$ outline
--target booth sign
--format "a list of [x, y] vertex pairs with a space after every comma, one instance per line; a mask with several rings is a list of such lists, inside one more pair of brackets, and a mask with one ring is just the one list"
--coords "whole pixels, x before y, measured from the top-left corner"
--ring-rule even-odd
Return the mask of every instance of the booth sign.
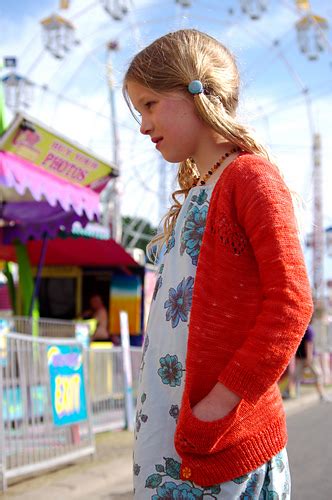
[[71, 425], [82, 421], [87, 420], [87, 410], [83, 366], [83, 355], [82, 348], [77, 346], [51, 345], [48, 349], [47, 353], [50, 379], [52, 407], [54, 424], [60, 426], [69, 424]]

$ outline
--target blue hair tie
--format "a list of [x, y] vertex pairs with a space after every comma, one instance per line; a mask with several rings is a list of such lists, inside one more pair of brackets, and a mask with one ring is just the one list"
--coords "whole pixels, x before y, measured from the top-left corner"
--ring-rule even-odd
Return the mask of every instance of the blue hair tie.
[[188, 89], [191, 94], [199, 94], [204, 92], [204, 88], [202, 82], [199, 80], [194, 80], [190, 82], [188, 86]]

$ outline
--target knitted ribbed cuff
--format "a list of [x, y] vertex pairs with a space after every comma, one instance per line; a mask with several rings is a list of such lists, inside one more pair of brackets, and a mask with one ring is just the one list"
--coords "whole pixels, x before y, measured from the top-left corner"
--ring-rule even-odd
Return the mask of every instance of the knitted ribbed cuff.
[[264, 380], [262, 376], [253, 372], [253, 369], [249, 369], [232, 360], [220, 374], [218, 378], [218, 381], [227, 387], [227, 388], [252, 405], [255, 405], [259, 399], [276, 381], [269, 379], [269, 383], [266, 383], [266, 379]]

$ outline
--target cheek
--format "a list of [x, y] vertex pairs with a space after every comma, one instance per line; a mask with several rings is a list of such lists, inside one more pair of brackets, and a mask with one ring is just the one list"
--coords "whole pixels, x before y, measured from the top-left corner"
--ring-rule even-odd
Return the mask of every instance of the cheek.
[[187, 103], [183, 103], [183, 101], [174, 99], [176, 100], [169, 99], [171, 100], [164, 101], [160, 110], [164, 118], [168, 123], [172, 123], [174, 124], [178, 122], [189, 120], [193, 115], [192, 111]]

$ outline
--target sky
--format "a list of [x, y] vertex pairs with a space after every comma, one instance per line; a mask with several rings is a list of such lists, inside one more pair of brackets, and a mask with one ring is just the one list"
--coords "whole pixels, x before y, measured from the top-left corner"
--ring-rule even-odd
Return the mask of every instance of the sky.
[[[112, 161], [114, 157], [110, 111], [110, 94], [108, 79], [111, 73], [115, 106], [115, 121], [118, 138], [118, 153], [121, 176], [120, 188], [122, 213], [146, 218], [153, 224], [157, 225], [169, 204], [169, 196], [175, 186], [176, 166], [165, 163], [146, 138], [140, 136], [137, 123], [132, 118], [123, 99], [121, 89], [123, 75], [130, 60], [136, 52], [159, 36], [182, 27], [192, 27], [204, 31], [217, 38], [235, 53], [242, 81], [239, 117], [254, 128], [257, 134], [270, 148], [275, 156], [289, 186], [302, 196], [306, 207], [302, 217], [305, 232], [310, 232], [312, 223], [312, 133], [320, 134], [322, 146], [321, 156], [323, 173], [323, 205], [325, 226], [332, 226], [332, 198], [330, 191], [332, 184], [332, 143], [330, 139], [332, 99], [332, 43], [331, 26], [324, 37], [324, 49], [316, 60], [309, 60], [308, 55], [315, 53], [313, 33], [309, 34], [309, 50], [307, 54], [300, 52], [295, 24], [304, 16], [295, 6], [295, 0], [265, 0], [266, 9], [258, 20], [253, 20], [240, 9], [241, 0], [192, 0], [189, 7], [183, 7], [174, 0], [71, 0], [69, 10], [59, 10], [59, 0], [17, 0], [13, 2], [0, 0], [0, 56], [16, 56], [18, 60], [17, 72], [31, 81], [33, 85], [26, 99], [28, 106], [21, 104], [20, 109], [68, 137], [80, 143], [108, 161]], [[55, 58], [45, 47], [40, 21], [54, 12], [71, 21], [75, 28], [75, 42], [61, 59]], [[332, 17], [332, 3], [325, 0], [311, 0], [311, 9], [314, 14], [325, 18], [331, 25]], [[114, 8], [127, 7], [128, 12], [119, 20], [113, 19], [104, 8], [105, 3]], [[105, 47], [109, 41], [116, 41], [119, 48], [110, 53]], [[261, 0], [247, 0], [248, 4], [257, 5]], [[14, 114], [8, 109], [6, 118], [11, 119]]]

